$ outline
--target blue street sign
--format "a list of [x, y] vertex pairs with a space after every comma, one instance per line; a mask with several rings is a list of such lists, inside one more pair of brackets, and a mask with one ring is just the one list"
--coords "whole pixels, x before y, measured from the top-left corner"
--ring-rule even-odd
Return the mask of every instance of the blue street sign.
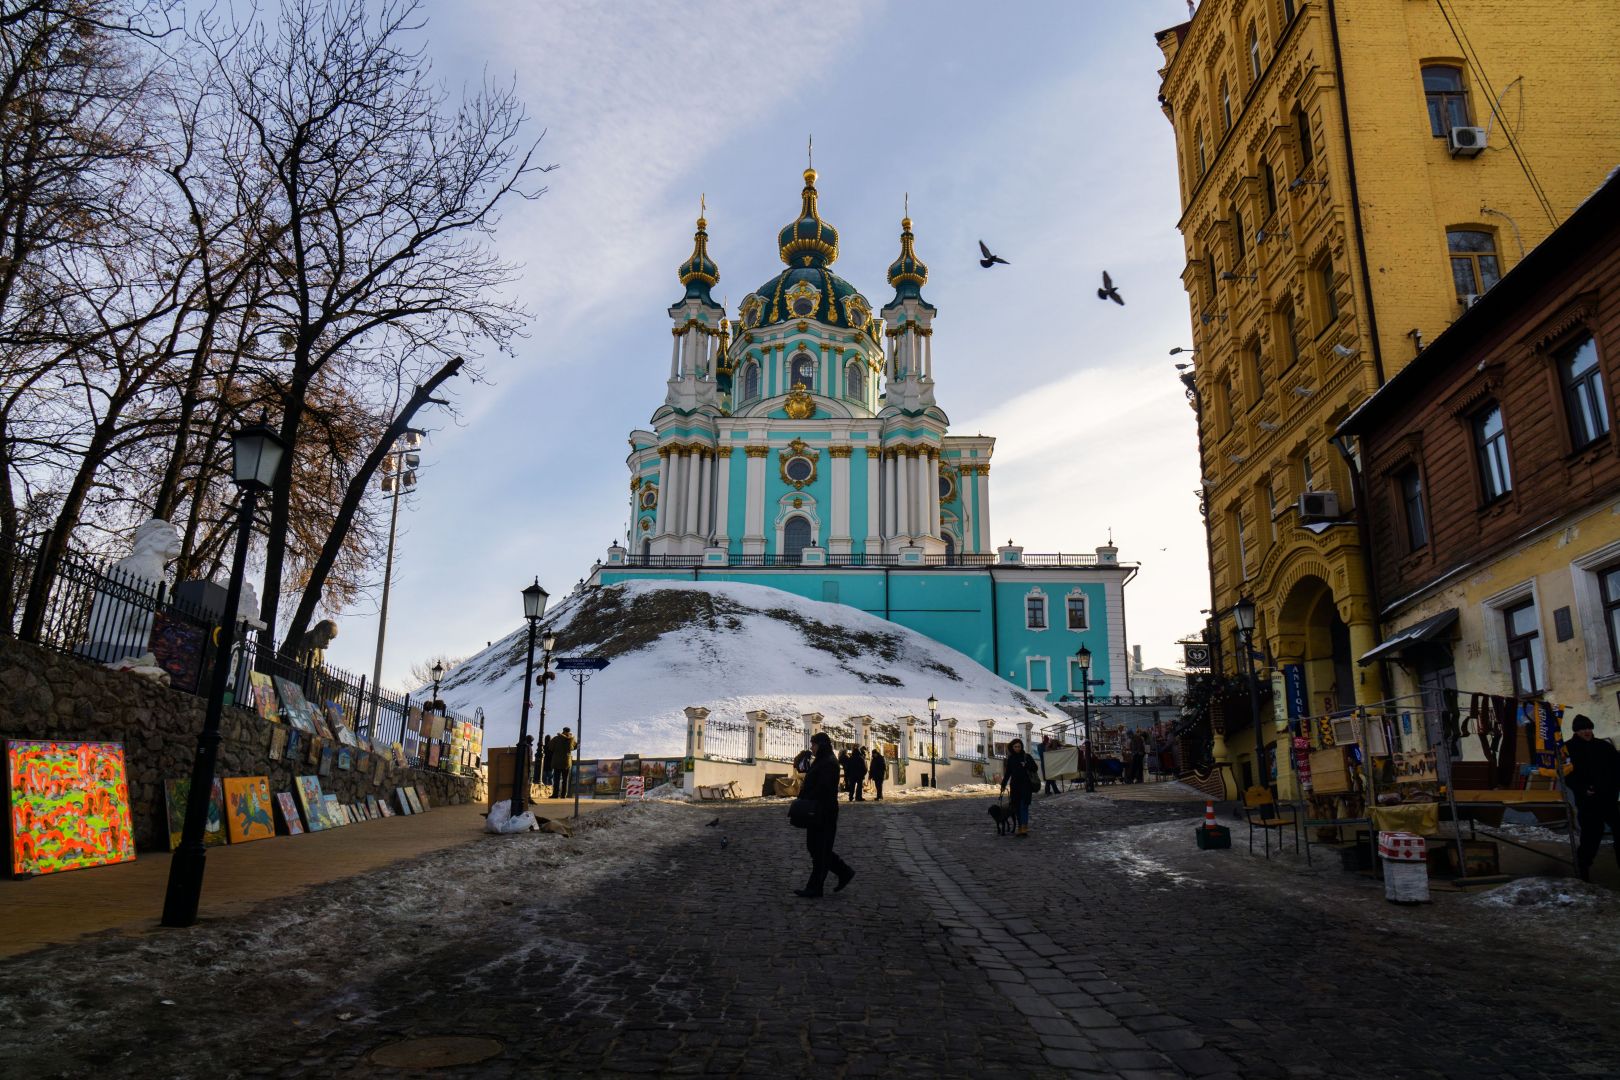
[[600, 670], [609, 665], [609, 660], [605, 658], [593, 657], [568, 657], [555, 660], [553, 665], [560, 670]]
[[1286, 715], [1289, 720], [1298, 720], [1307, 715], [1308, 707], [1303, 666], [1299, 664], [1284, 664], [1282, 668], [1285, 686]]

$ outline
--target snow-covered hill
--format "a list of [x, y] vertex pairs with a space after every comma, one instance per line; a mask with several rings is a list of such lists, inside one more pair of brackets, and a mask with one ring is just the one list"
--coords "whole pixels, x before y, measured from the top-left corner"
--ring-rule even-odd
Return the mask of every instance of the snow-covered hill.
[[[640, 581], [582, 591], [561, 602], [547, 615], [538, 638], [548, 630], [558, 635], [557, 656], [599, 655], [612, 662], [585, 685], [583, 757], [678, 756], [685, 752], [685, 706], [707, 706], [713, 718], [742, 721], [749, 710], [765, 710], [772, 718], [797, 718], [804, 712], [821, 712], [830, 722], [864, 714], [883, 722], [908, 713], [926, 718], [929, 694], [939, 697], [941, 718], [954, 717], [964, 724], [993, 718], [1001, 729], [1056, 714], [963, 654], [915, 632], [846, 606], [803, 599], [769, 587], [732, 583]], [[454, 668], [441, 683], [441, 695], [452, 710], [467, 716], [481, 706], [486, 717], [486, 747], [516, 743], [527, 639], [525, 626]], [[578, 688], [563, 672], [548, 690], [547, 732], [569, 725], [577, 732]], [[530, 731], [537, 727], [539, 690], [535, 688]]]

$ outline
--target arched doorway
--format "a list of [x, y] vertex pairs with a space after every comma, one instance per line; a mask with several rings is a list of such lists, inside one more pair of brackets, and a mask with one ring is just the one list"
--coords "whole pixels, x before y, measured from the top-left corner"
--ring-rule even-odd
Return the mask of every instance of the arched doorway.
[[801, 515], [795, 515], [788, 518], [784, 524], [783, 556], [786, 561], [796, 563], [802, 561], [803, 552], [806, 547], [811, 546], [812, 531], [810, 521]]

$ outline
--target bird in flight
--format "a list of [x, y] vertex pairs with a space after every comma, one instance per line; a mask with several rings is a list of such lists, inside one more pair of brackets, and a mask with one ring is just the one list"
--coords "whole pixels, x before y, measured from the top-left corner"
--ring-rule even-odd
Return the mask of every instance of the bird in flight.
[[1124, 306], [1124, 301], [1117, 290], [1108, 272], [1104, 271], [1102, 275], [1103, 287], [1097, 290], [1098, 298], [1104, 300], [1112, 300], [1120, 306]]
[[980, 265], [985, 268], [989, 268], [998, 263], [1005, 265], [1011, 265], [1008, 261], [1001, 257], [992, 253], [981, 239], [979, 245], [983, 257], [980, 260]]

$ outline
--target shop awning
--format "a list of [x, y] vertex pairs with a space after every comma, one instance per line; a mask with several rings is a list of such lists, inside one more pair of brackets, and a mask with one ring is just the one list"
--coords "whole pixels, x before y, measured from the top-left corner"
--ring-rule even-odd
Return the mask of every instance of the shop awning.
[[1435, 639], [1446, 631], [1458, 620], [1458, 608], [1451, 608], [1421, 621], [1392, 635], [1381, 644], [1360, 657], [1358, 663], [1364, 666], [1379, 658], [1398, 652], [1417, 644]]

